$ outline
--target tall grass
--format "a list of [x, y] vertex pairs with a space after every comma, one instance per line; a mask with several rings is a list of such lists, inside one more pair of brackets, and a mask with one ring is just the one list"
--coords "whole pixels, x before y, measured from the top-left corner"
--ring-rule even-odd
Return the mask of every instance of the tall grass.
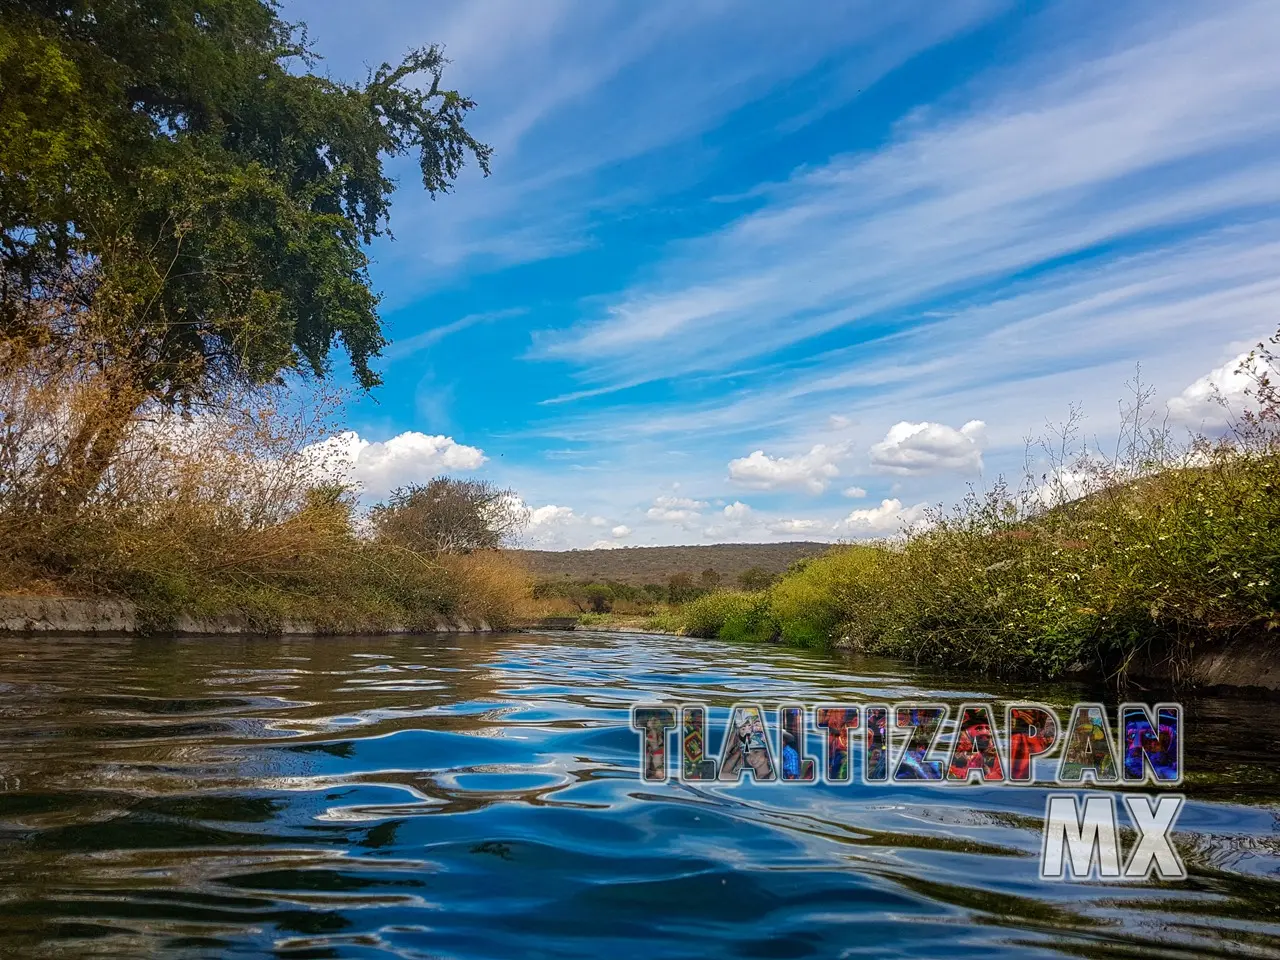
[[[1043, 458], [1016, 489], [1002, 483], [970, 494], [952, 509], [932, 511], [929, 522], [893, 542], [840, 546], [815, 559], [799, 563], [764, 595], [713, 594], [683, 608], [684, 632], [702, 636], [771, 636], [799, 646], [843, 645], [879, 654], [968, 667], [999, 674], [1052, 676], [1079, 669], [1123, 672], [1137, 657], [1152, 655], [1183, 664], [1194, 647], [1247, 633], [1269, 637], [1280, 625], [1280, 404], [1267, 376], [1258, 375], [1254, 411], [1240, 418], [1232, 432], [1215, 440], [1197, 436], [1180, 445], [1152, 412], [1150, 390], [1136, 381], [1114, 451], [1107, 456], [1078, 444], [1079, 418], [1074, 414], [1040, 450]], [[1273, 369], [1275, 359], [1265, 352], [1260, 357]], [[749, 612], [751, 628], [739, 627]]]
[[57, 491], [81, 428], [99, 413], [112, 384], [90, 371], [53, 362], [8, 343], [0, 360], [0, 396], [5, 414], [0, 420], [0, 590], [132, 598], [145, 624], [162, 631], [181, 614], [206, 617], [239, 613], [264, 632], [279, 629], [285, 620], [307, 621], [324, 630], [384, 629], [395, 626], [429, 629], [443, 619], [509, 624], [528, 591], [526, 575], [503, 554], [490, 550], [466, 555], [422, 555], [362, 536], [360, 511], [317, 442], [332, 434], [335, 401], [276, 389], [244, 394], [215, 408], [178, 412], [156, 406], [136, 413], [108, 467], [83, 501], [67, 508], [57, 503]]

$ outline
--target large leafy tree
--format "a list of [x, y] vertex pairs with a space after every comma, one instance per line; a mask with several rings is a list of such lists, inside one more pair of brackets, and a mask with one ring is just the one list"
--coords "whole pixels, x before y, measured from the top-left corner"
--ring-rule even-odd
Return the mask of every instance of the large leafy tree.
[[364, 248], [387, 231], [393, 182], [383, 170], [386, 158], [416, 153], [425, 189], [433, 195], [447, 191], [469, 157], [487, 173], [490, 151], [463, 126], [472, 101], [441, 86], [445, 58], [436, 46], [411, 52], [397, 65], [384, 64], [355, 85], [319, 74], [301, 28], [282, 21], [272, 0], [0, 0], [0, 333], [10, 343], [60, 346], [109, 375], [117, 402], [83, 438], [80, 474], [100, 473], [129, 415], [145, 402], [183, 404], [217, 397], [229, 389], [268, 382], [289, 369], [324, 377], [336, 344], [345, 349], [356, 379], [367, 388], [378, 381], [370, 363], [384, 343]]
[[425, 485], [414, 484], [394, 490], [387, 501], [374, 507], [369, 516], [378, 539], [424, 554], [465, 553], [510, 545], [529, 520], [529, 512], [513, 491], [500, 488], [485, 480], [452, 478], [440, 475]]

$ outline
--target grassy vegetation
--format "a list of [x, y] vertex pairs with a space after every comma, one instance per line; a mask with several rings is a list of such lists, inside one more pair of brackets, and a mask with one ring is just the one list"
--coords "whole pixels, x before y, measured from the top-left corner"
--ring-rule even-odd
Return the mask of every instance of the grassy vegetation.
[[805, 646], [844, 645], [874, 653], [963, 666], [1001, 674], [1053, 676], [1081, 667], [1121, 672], [1137, 656], [1153, 651], [1182, 661], [1195, 646], [1249, 632], [1266, 635], [1280, 626], [1280, 408], [1268, 380], [1260, 378], [1257, 412], [1244, 418], [1234, 433], [1213, 442], [1200, 437], [1175, 448], [1166, 429], [1152, 426], [1141, 389], [1111, 458], [1084, 451], [1069, 456], [1076, 424], [1065, 426], [1047, 470], [1014, 491], [1002, 484], [966, 500], [895, 542], [837, 547], [821, 557], [798, 563], [765, 593], [719, 592], [688, 603], [674, 617], [680, 633], [730, 639], [770, 637]]
[[0, 364], [0, 406], [7, 411], [0, 425], [0, 591], [125, 598], [134, 601], [144, 622], [156, 631], [169, 627], [180, 613], [201, 617], [240, 613], [267, 633], [287, 620], [308, 621], [323, 630], [377, 630], [399, 625], [428, 630], [442, 619], [503, 626], [514, 622], [529, 594], [527, 574], [502, 551], [420, 552], [369, 534], [351, 493], [332, 482], [333, 466], [314, 442], [330, 433], [328, 403], [303, 403], [281, 391], [258, 393], [237, 404], [189, 418], [154, 408], [135, 419], [100, 480], [74, 509], [32, 502], [64, 462], [80, 422], [96, 415], [99, 383], [45, 369], [23, 357], [21, 363]]

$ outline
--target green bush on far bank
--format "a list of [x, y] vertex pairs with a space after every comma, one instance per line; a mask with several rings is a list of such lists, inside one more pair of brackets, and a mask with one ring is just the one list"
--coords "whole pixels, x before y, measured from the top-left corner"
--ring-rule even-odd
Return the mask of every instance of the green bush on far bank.
[[1086, 453], [1053, 461], [1048, 472], [1015, 491], [1001, 483], [985, 493], [973, 493], [950, 512], [935, 511], [927, 525], [894, 542], [841, 546], [797, 565], [762, 594], [712, 593], [674, 611], [684, 634], [729, 639], [779, 639], [798, 646], [841, 645], [873, 653], [1010, 675], [1056, 676], [1079, 668], [1121, 673], [1135, 659], [1149, 654], [1183, 660], [1196, 645], [1280, 629], [1280, 410], [1273, 387], [1260, 377], [1257, 413], [1245, 417], [1234, 433], [1216, 443], [1200, 438], [1176, 449], [1165, 432], [1149, 429], [1139, 402], [1121, 436], [1122, 454], [1108, 459]]
[[688, 635], [707, 638], [714, 637], [733, 641], [750, 640], [760, 641], [772, 639], [777, 630], [770, 611], [768, 594], [763, 592], [717, 591], [699, 597], [680, 608], [678, 616], [682, 632]]

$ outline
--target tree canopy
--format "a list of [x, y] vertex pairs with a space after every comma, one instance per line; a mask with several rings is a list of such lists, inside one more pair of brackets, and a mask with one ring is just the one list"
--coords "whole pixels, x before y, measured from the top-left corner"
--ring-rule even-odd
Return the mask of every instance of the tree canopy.
[[0, 334], [22, 341], [66, 340], [91, 345], [95, 361], [123, 369], [137, 394], [173, 404], [205, 397], [229, 384], [260, 384], [292, 368], [323, 377], [334, 345], [344, 347], [356, 379], [367, 388], [378, 381], [369, 363], [385, 343], [368, 274], [365, 245], [386, 232], [393, 183], [384, 170], [384, 159], [416, 152], [424, 188], [433, 196], [448, 190], [469, 157], [487, 173], [490, 150], [463, 127], [474, 102], [441, 85], [446, 60], [437, 46], [414, 50], [396, 65], [382, 64], [357, 85], [318, 74], [302, 27], [283, 22], [271, 0], [0, 0]]
[[394, 490], [387, 501], [374, 507], [369, 516], [378, 539], [424, 554], [463, 553], [509, 545], [528, 521], [529, 512], [513, 491], [499, 488], [486, 480], [453, 478], [440, 476], [423, 485], [413, 484]]

